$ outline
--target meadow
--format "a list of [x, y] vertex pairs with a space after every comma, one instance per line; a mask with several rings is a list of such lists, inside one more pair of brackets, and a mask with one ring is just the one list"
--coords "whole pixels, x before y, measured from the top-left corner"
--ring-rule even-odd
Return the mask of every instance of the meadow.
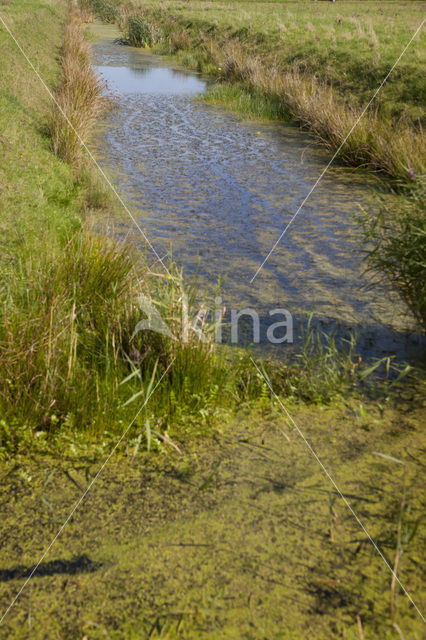
[[[206, 34], [225, 34], [231, 41], [245, 43], [254, 54], [277, 66], [294, 66], [315, 76], [354, 104], [365, 105], [373, 92], [380, 84], [424, 18], [425, 2], [375, 2], [367, 0], [356, 2], [345, 0], [336, 3], [316, 2], [235, 2], [226, 3], [204, 1], [183, 3], [170, 0], [166, 0], [161, 5], [162, 14], [173, 16], [192, 33], [197, 30]], [[420, 33], [399, 63], [395, 73], [377, 97], [377, 105], [387, 114], [397, 117], [404, 116], [413, 122], [424, 121], [425, 82], [421, 67], [424, 63], [424, 48], [421, 44], [425, 34]], [[143, 7], [154, 11], [154, 3], [144, 2]]]
[[[160, 50], [177, 54], [184, 63], [216, 77], [220, 82], [206, 99], [226, 104], [250, 117], [278, 117], [292, 120], [311, 130], [324, 145], [337, 149], [421, 23], [424, 15], [424, 3], [368, 2], [355, 3], [350, 1], [334, 3], [316, 2], [188, 2], [166, 1], [160, 4], [149, 2], [122, 5], [120, 19], [123, 23], [139, 6], [148, 23], [154, 26], [150, 41]], [[339, 155], [341, 161], [370, 168], [405, 181], [423, 173], [425, 168], [424, 139], [423, 135], [425, 87], [423, 68], [424, 60], [423, 33], [421, 29], [416, 37], [344, 146]]]

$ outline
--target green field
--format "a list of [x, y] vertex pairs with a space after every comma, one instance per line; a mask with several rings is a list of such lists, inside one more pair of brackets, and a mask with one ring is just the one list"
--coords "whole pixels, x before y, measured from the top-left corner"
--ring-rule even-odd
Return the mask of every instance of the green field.
[[[366, 104], [399, 56], [425, 17], [426, 2], [340, 1], [335, 3], [306, 1], [260, 2], [181, 1], [165, 0], [161, 5], [161, 13], [171, 15], [191, 33], [196, 32], [207, 35], [219, 35], [245, 44], [252, 54], [260, 56], [267, 64], [282, 67], [296, 66], [330, 85], [346, 99], [360, 105]], [[399, 63], [390, 80], [377, 96], [377, 103], [384, 112], [395, 117], [404, 116], [414, 122], [419, 119], [424, 123], [425, 112], [426, 84], [424, 72], [425, 56], [425, 35], [423, 30], [416, 38]], [[159, 11], [157, 3], [147, 1], [140, 5], [154, 13]]]

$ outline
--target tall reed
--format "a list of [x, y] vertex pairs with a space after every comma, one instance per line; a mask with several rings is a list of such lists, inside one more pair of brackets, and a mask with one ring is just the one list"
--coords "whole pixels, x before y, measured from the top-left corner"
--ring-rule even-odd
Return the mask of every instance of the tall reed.
[[[180, 49], [193, 52], [194, 57], [188, 56], [189, 61], [196, 64], [199, 70], [218, 76], [224, 82], [240, 82], [246, 87], [264, 95], [269, 103], [278, 100], [281, 104], [281, 117], [289, 117], [311, 131], [320, 142], [332, 150], [339, 149], [339, 159], [346, 164], [366, 167], [409, 183], [426, 171], [425, 138], [422, 126], [415, 127], [404, 118], [396, 121], [377, 111], [374, 104], [363, 114], [363, 110], [338, 96], [332, 87], [318, 81], [315, 76], [310, 75], [296, 65], [283, 67], [270, 58], [252, 54], [248, 45], [234, 35], [230, 36], [225, 33], [215, 33], [215, 28], [204, 30], [194, 26], [183, 30], [180, 21], [160, 8], [145, 14], [146, 18], [163, 31], [163, 42], [167, 43], [169, 51], [174, 53]], [[347, 136], [356, 122], [354, 130]], [[245, 101], [240, 103], [243, 110]]]
[[91, 65], [91, 56], [89, 43], [85, 39], [81, 28], [82, 24], [82, 13], [71, 3], [64, 31], [62, 51], [62, 71], [60, 85], [55, 95], [55, 102], [52, 108], [49, 125], [54, 152], [60, 157], [70, 164], [79, 164], [83, 155], [81, 140], [86, 142], [96, 119], [108, 105], [108, 100], [103, 94], [103, 87], [96, 72]]
[[367, 211], [359, 218], [364, 231], [364, 241], [365, 257], [368, 270], [373, 273], [376, 279], [392, 286], [407, 305], [420, 328], [426, 333], [426, 182], [423, 177], [406, 193], [407, 197], [400, 201], [397, 208], [391, 208], [384, 202], [379, 203], [379, 212]]

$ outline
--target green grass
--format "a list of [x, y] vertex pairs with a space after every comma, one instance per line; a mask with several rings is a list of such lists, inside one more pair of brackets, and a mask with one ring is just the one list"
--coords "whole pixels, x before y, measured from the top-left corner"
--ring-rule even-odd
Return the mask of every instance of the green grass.
[[[402, 2], [370, 1], [356, 2], [341, 0], [335, 3], [315, 2], [246, 2], [194, 1], [183, 3], [173, 0], [165, 0], [162, 4], [162, 15], [169, 15], [192, 33], [202, 33], [207, 40], [209, 36], [226, 35], [228, 39], [248, 45], [253, 54], [260, 56], [270, 63], [287, 67], [296, 66], [332, 86], [343, 97], [358, 105], [365, 105], [424, 18], [424, 2]], [[417, 37], [400, 62], [391, 79], [380, 93], [377, 100], [384, 112], [396, 117], [404, 115], [413, 121], [424, 118], [425, 82], [423, 70], [424, 58], [423, 33]], [[148, 1], [143, 3], [144, 8], [155, 14], [156, 3]]]
[[[152, 25], [158, 51], [178, 55], [182, 63], [234, 84], [232, 91], [228, 86], [214, 89], [208, 101], [221, 102], [251, 117], [282, 117], [290, 119], [311, 130], [319, 141], [334, 151], [344, 143], [339, 155], [340, 160], [348, 164], [366, 167], [401, 180], [410, 181], [425, 171], [425, 144], [423, 131], [425, 83], [422, 71], [423, 53], [421, 31], [367, 113], [360, 118], [362, 111], [402, 51], [422, 19], [421, 3], [409, 3], [410, 11], [398, 13], [395, 4], [365, 2], [356, 6], [351, 2], [325, 3], [303, 2], [296, 3], [198, 2], [181, 3], [171, 0], [158, 6], [153, 3], [136, 4]], [[346, 136], [359, 117], [360, 121], [347, 141]]]
[[[5, 30], [1, 28], [0, 35], [4, 60], [4, 67], [0, 82], [0, 119], [2, 162], [0, 167], [1, 195], [1, 220], [2, 240], [1, 269], [16, 269], [19, 254], [34, 252], [38, 246], [59, 246], [69, 234], [78, 230], [82, 223], [81, 212], [84, 208], [84, 193], [69, 167], [56, 158], [51, 151], [51, 141], [47, 132], [48, 116], [50, 109], [50, 99]], [[65, 14], [65, 3], [48, 2], [38, 6], [29, 0], [16, 6], [2, 5], [2, 16], [16, 36], [31, 60], [35, 61], [42, 77], [52, 88], [59, 80], [60, 68], [58, 62], [59, 50], [62, 38], [62, 24]], [[30, 28], [27, 15], [34, 10], [34, 21]]]
[[417, 185], [408, 192], [398, 208], [389, 209], [383, 202], [379, 204], [380, 211], [378, 216], [365, 212], [361, 219], [361, 223], [364, 229], [366, 260], [369, 270], [374, 273], [376, 279], [384, 281], [392, 285], [407, 305], [419, 326], [426, 332], [426, 194], [424, 181], [418, 181]]
[[248, 88], [238, 84], [230, 83], [217, 83], [199, 98], [209, 104], [226, 104], [231, 110], [244, 113], [245, 118], [258, 120], [262, 119], [273, 120], [281, 120], [287, 115], [280, 100], [275, 96], [266, 97], [262, 92], [252, 87]]

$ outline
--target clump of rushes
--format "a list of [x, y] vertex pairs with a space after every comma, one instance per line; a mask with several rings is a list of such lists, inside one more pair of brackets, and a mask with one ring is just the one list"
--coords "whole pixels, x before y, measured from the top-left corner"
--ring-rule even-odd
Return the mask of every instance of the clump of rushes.
[[132, 46], [139, 47], [152, 46], [152, 39], [150, 27], [148, 23], [142, 15], [135, 13], [136, 14], [129, 15], [126, 20], [124, 30], [126, 41]]
[[103, 87], [95, 71], [91, 65], [90, 47], [81, 30], [82, 13], [71, 4], [64, 32], [62, 52], [62, 73], [60, 85], [55, 95], [56, 101], [52, 108], [49, 125], [54, 152], [65, 161], [71, 164], [78, 165], [83, 157], [83, 150], [80, 140], [86, 141], [96, 119], [107, 106], [108, 100], [103, 94]]
[[[80, 430], [115, 430], [120, 419], [129, 420], [136, 408], [128, 399], [138, 398], [141, 403], [149, 380], [156, 382], [165, 374], [153, 404], [147, 408], [155, 413], [155, 420], [169, 426], [170, 421], [181, 424], [192, 416], [199, 421], [210, 419], [218, 407], [226, 405], [224, 397], [232, 379], [221, 355], [214, 347], [212, 333], [204, 326], [205, 341], [200, 339], [189, 320], [194, 297], [185, 295], [180, 274], [170, 267], [170, 275], [158, 274], [149, 269], [133, 248], [87, 233], [75, 235], [58, 254], [35, 256], [22, 262], [20, 277], [12, 280], [3, 303], [3, 312], [0, 324], [0, 403], [3, 416], [19, 425], [25, 424], [51, 431], [65, 425]], [[154, 316], [153, 330], [139, 330], [137, 325], [153, 312]], [[166, 331], [160, 332], [155, 320], [161, 314]]]
[[[212, 95], [206, 94], [205, 99], [209, 101], [227, 103], [250, 116], [270, 118], [271, 104], [275, 105], [273, 111], [275, 117], [291, 119], [312, 132], [320, 142], [332, 150], [336, 150], [344, 142], [338, 158], [345, 164], [368, 168], [405, 182], [412, 182], [426, 171], [425, 146], [425, 136], [420, 124], [415, 125], [403, 115], [397, 120], [387, 116], [384, 110], [378, 111], [374, 105], [359, 119], [362, 113], [362, 108], [338, 95], [334, 88], [307, 71], [302, 63], [285, 64], [252, 53], [253, 47], [240, 38], [245, 34], [220, 32], [213, 24], [206, 30], [204, 25], [190, 24], [182, 35], [182, 20], [175, 18], [166, 10], [145, 8], [145, 18], [163, 33], [162, 46], [165, 51], [173, 53], [181, 49], [190, 52], [181, 59], [199, 70], [217, 76], [225, 85], [215, 85]], [[263, 95], [264, 108], [257, 104], [253, 114], [253, 101], [246, 96], [256, 96], [257, 103]], [[239, 83], [241, 100], [235, 96], [235, 83]], [[357, 121], [357, 126], [346, 141], [347, 135]]]
[[378, 215], [365, 212], [361, 219], [365, 234], [366, 259], [369, 270], [375, 274], [379, 280], [383, 280], [394, 288], [407, 305], [420, 327], [426, 332], [426, 185], [423, 177], [410, 190], [407, 197], [400, 202], [398, 207], [391, 209], [383, 202]]
[[80, 7], [85, 10], [91, 10], [95, 16], [104, 22], [109, 23], [113, 23], [118, 19], [119, 15], [119, 11], [118, 7], [116, 3], [110, 0], [83, 0], [83, 2], [80, 2]]
[[82, 239], [77, 236], [65, 247], [62, 255], [33, 256], [21, 265], [21, 280], [15, 280], [10, 284], [0, 330], [0, 365], [3, 372], [0, 389], [3, 412], [31, 424], [47, 427], [72, 415], [78, 423], [78, 414], [84, 412], [89, 424], [93, 408], [100, 399], [100, 385], [110, 366], [117, 361], [125, 314], [125, 303], [133, 265], [128, 255], [105, 242], [88, 236]]

